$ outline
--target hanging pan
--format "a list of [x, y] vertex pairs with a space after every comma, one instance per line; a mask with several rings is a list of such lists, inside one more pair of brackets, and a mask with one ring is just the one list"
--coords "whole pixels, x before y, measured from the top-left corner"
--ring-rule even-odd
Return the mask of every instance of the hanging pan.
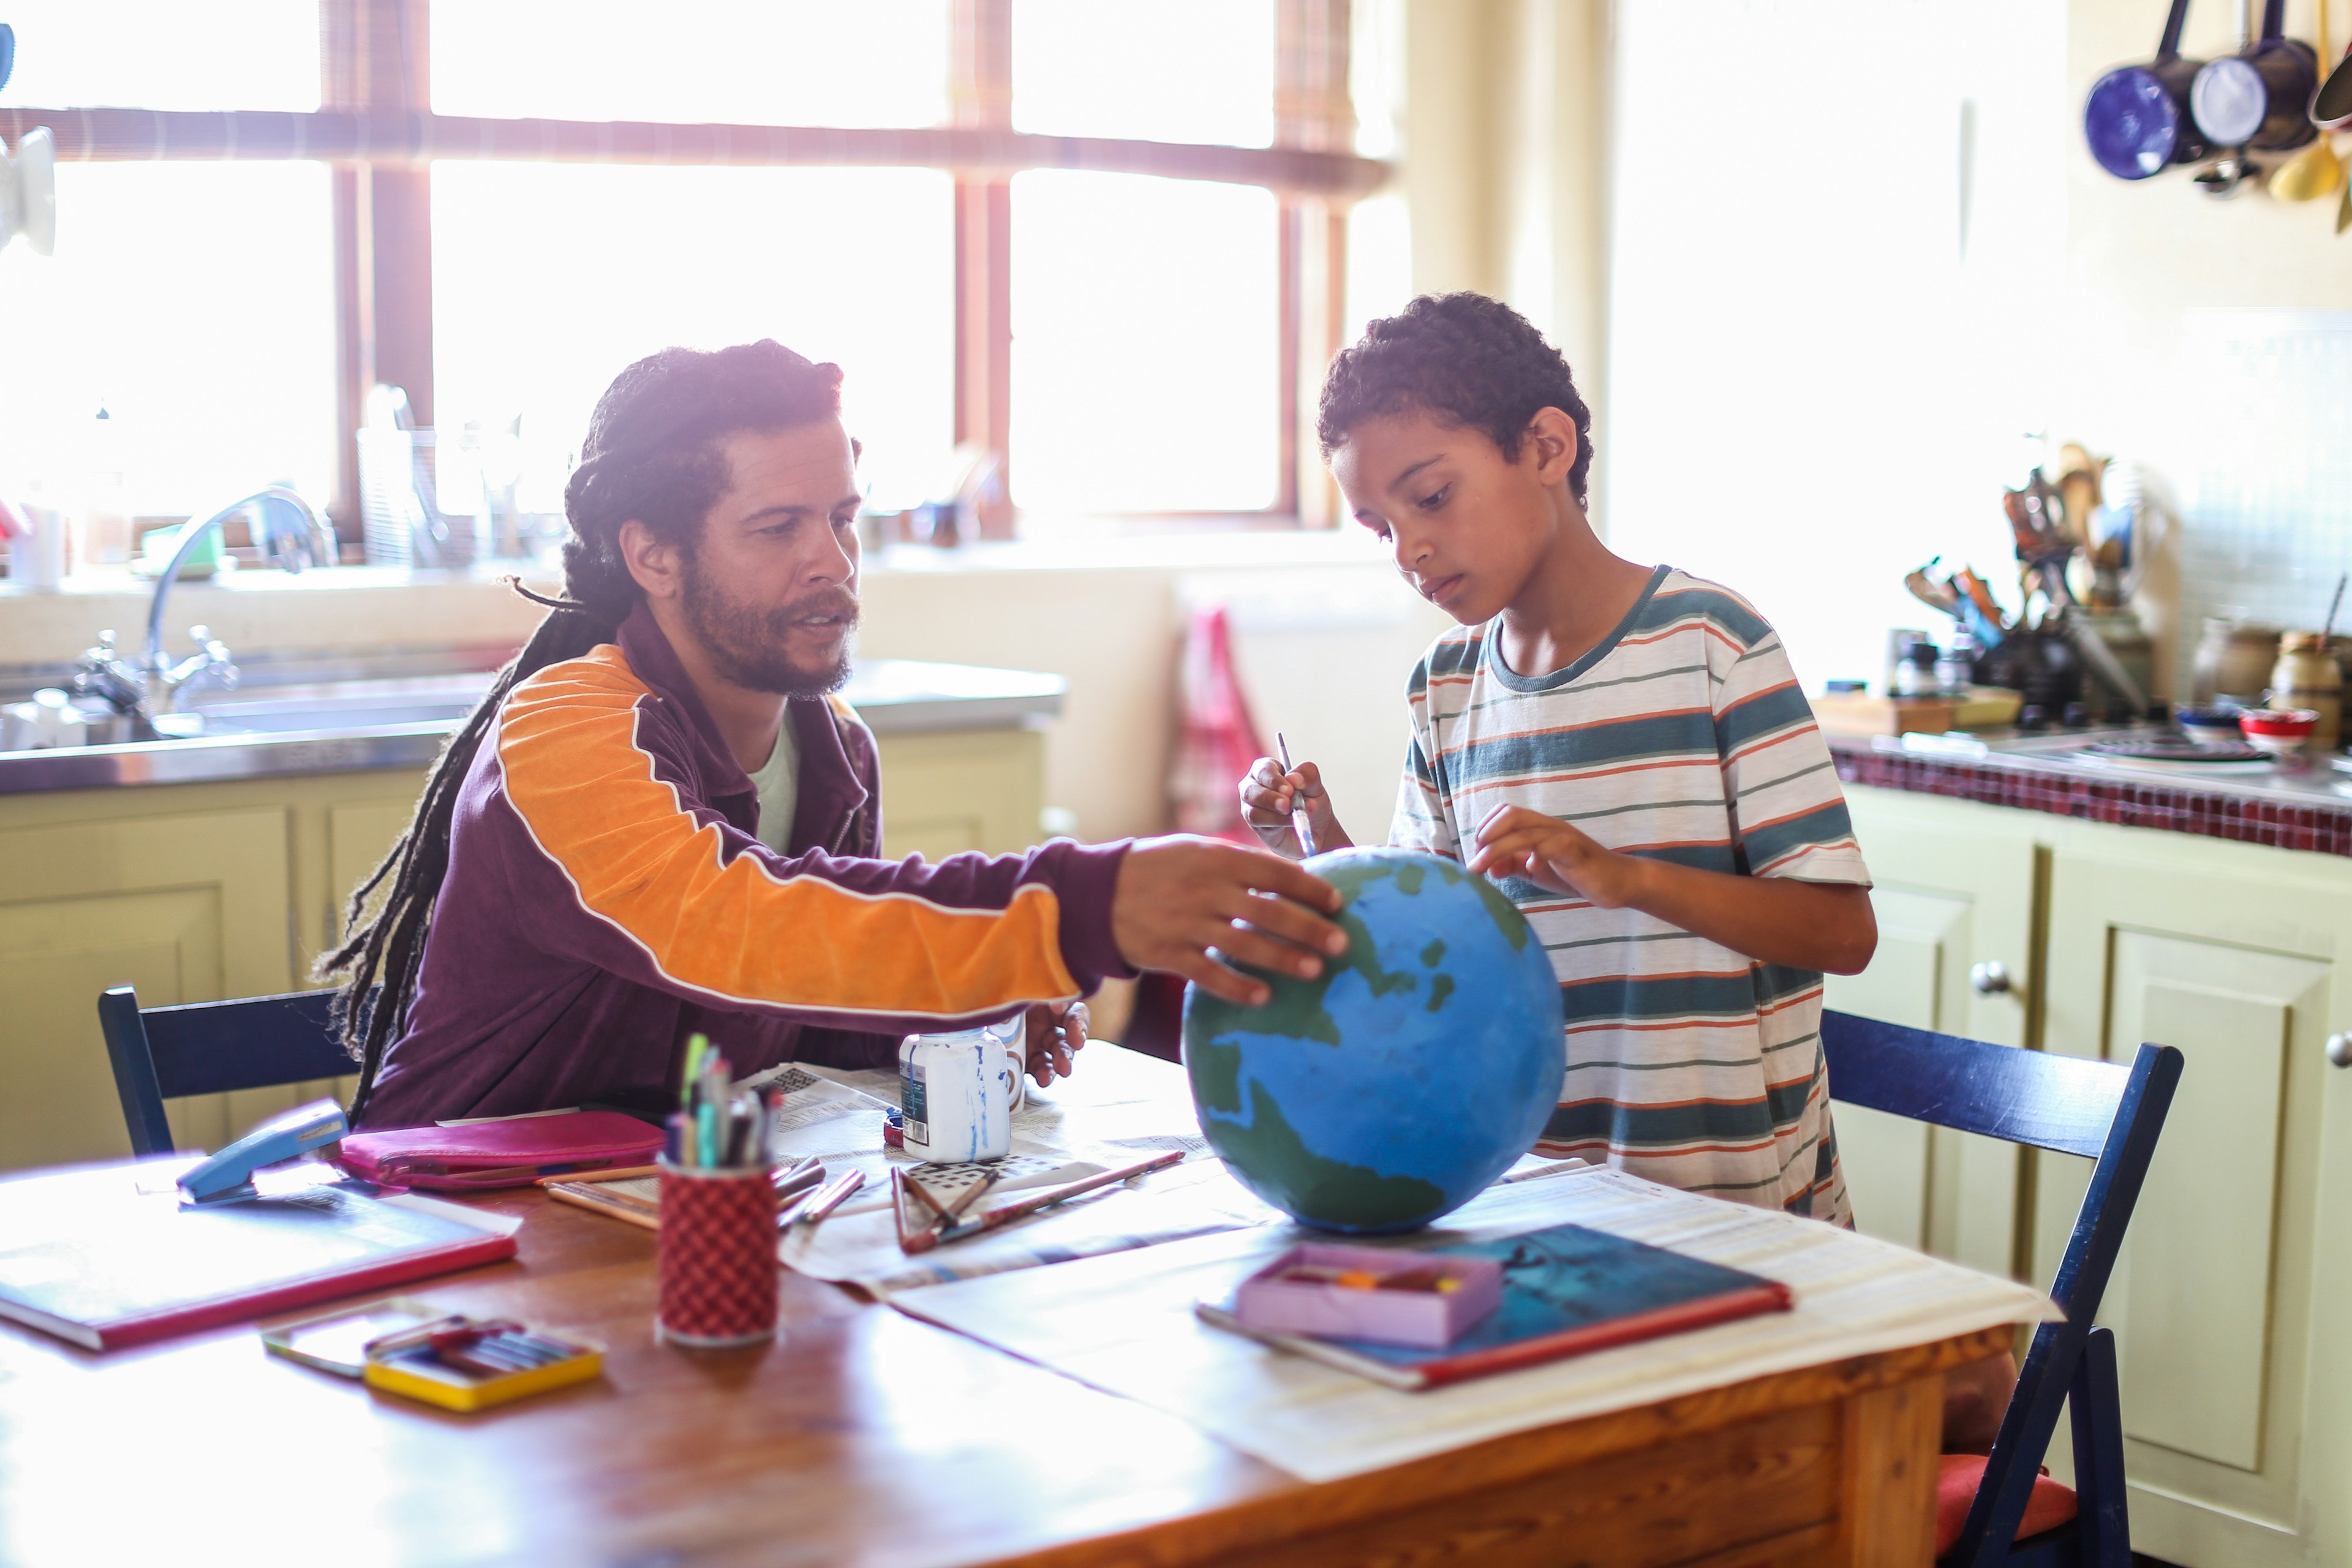
[[2084, 105], [2084, 131], [2093, 157], [2108, 174], [2126, 180], [2145, 179], [2170, 164], [2189, 163], [2204, 156], [2209, 148], [2193, 123], [2189, 102], [2191, 85], [2203, 63], [2179, 58], [2179, 47], [2188, 0], [2173, 0], [2155, 59], [2145, 64], [2122, 66], [2106, 72], [2093, 87]]
[[2283, 37], [2284, 0], [2267, 0], [2262, 35], [2231, 56], [2209, 62], [2196, 73], [2190, 91], [2191, 112], [2199, 131], [2215, 146], [2279, 151], [2303, 146], [2318, 133], [2308, 112], [2318, 83], [2317, 53], [2308, 43]]

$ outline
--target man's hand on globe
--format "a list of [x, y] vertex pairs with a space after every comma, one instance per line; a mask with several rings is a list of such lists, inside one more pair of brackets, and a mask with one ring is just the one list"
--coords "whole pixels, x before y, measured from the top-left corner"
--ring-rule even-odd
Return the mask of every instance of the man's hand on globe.
[[1549, 816], [1521, 806], [1499, 806], [1482, 822], [1475, 837], [1475, 849], [1465, 866], [1478, 875], [1523, 877], [1552, 891], [1586, 899], [1602, 909], [1621, 908], [1633, 900], [1643, 862], [1606, 848], [1580, 829]]
[[1121, 859], [1111, 910], [1112, 936], [1122, 956], [1134, 966], [1180, 974], [1212, 994], [1244, 1005], [1263, 1005], [1272, 994], [1265, 983], [1234, 971], [1220, 958], [1312, 980], [1323, 971], [1322, 952], [1339, 957], [1348, 952], [1349, 937], [1323, 916], [1339, 912], [1342, 900], [1337, 889], [1276, 855], [1193, 837], [1176, 836], [1137, 842]]
[[1318, 766], [1311, 761], [1300, 763], [1286, 775], [1276, 758], [1261, 756], [1240, 782], [1239, 790], [1244, 822], [1270, 850], [1295, 860], [1304, 854], [1294, 826], [1294, 813], [1303, 806], [1308, 815], [1309, 827], [1319, 853], [1349, 847], [1353, 844], [1338, 820], [1328, 791], [1321, 784]]

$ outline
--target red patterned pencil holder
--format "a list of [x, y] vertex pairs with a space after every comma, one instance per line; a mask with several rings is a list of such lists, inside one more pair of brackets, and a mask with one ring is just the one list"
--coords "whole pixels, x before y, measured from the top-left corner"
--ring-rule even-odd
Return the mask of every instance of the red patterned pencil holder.
[[694, 1348], [729, 1348], [760, 1343], [773, 1338], [778, 1321], [779, 1270], [776, 1198], [770, 1167], [712, 1169], [679, 1167], [664, 1159], [660, 1163], [657, 1333], [667, 1342]]

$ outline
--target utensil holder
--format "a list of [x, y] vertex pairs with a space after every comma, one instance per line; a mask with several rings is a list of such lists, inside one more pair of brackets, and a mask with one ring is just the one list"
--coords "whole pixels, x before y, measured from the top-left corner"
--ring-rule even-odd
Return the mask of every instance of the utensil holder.
[[665, 1158], [659, 1162], [660, 1208], [657, 1236], [657, 1337], [667, 1343], [698, 1349], [735, 1348], [766, 1342], [774, 1337], [778, 1322], [779, 1271], [775, 1192], [769, 1166], [706, 1169], [677, 1166]]

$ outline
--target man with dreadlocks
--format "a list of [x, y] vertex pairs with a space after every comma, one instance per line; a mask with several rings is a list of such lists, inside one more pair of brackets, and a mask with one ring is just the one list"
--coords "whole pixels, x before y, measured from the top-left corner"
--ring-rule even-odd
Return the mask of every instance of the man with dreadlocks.
[[436, 764], [408, 830], [352, 900], [349, 939], [320, 968], [343, 978], [341, 1028], [361, 1067], [352, 1122], [379, 1128], [593, 1103], [651, 1108], [672, 1097], [682, 1041], [706, 1031], [743, 1071], [793, 1058], [851, 1067], [887, 1063], [904, 1032], [1027, 1014], [1031, 1073], [1047, 1082], [1086, 1037], [1081, 998], [1106, 978], [1162, 968], [1244, 1004], [1265, 1001], [1268, 989], [1210, 954], [1310, 977], [1344, 947], [1333, 888], [1273, 855], [1182, 837], [1089, 847], [1060, 840], [1016, 857], [883, 861], [874, 738], [839, 698], [858, 614], [856, 447], [839, 418], [840, 372], [766, 341], [707, 353], [671, 348], [627, 367], [601, 398], [566, 494], [565, 592]]

